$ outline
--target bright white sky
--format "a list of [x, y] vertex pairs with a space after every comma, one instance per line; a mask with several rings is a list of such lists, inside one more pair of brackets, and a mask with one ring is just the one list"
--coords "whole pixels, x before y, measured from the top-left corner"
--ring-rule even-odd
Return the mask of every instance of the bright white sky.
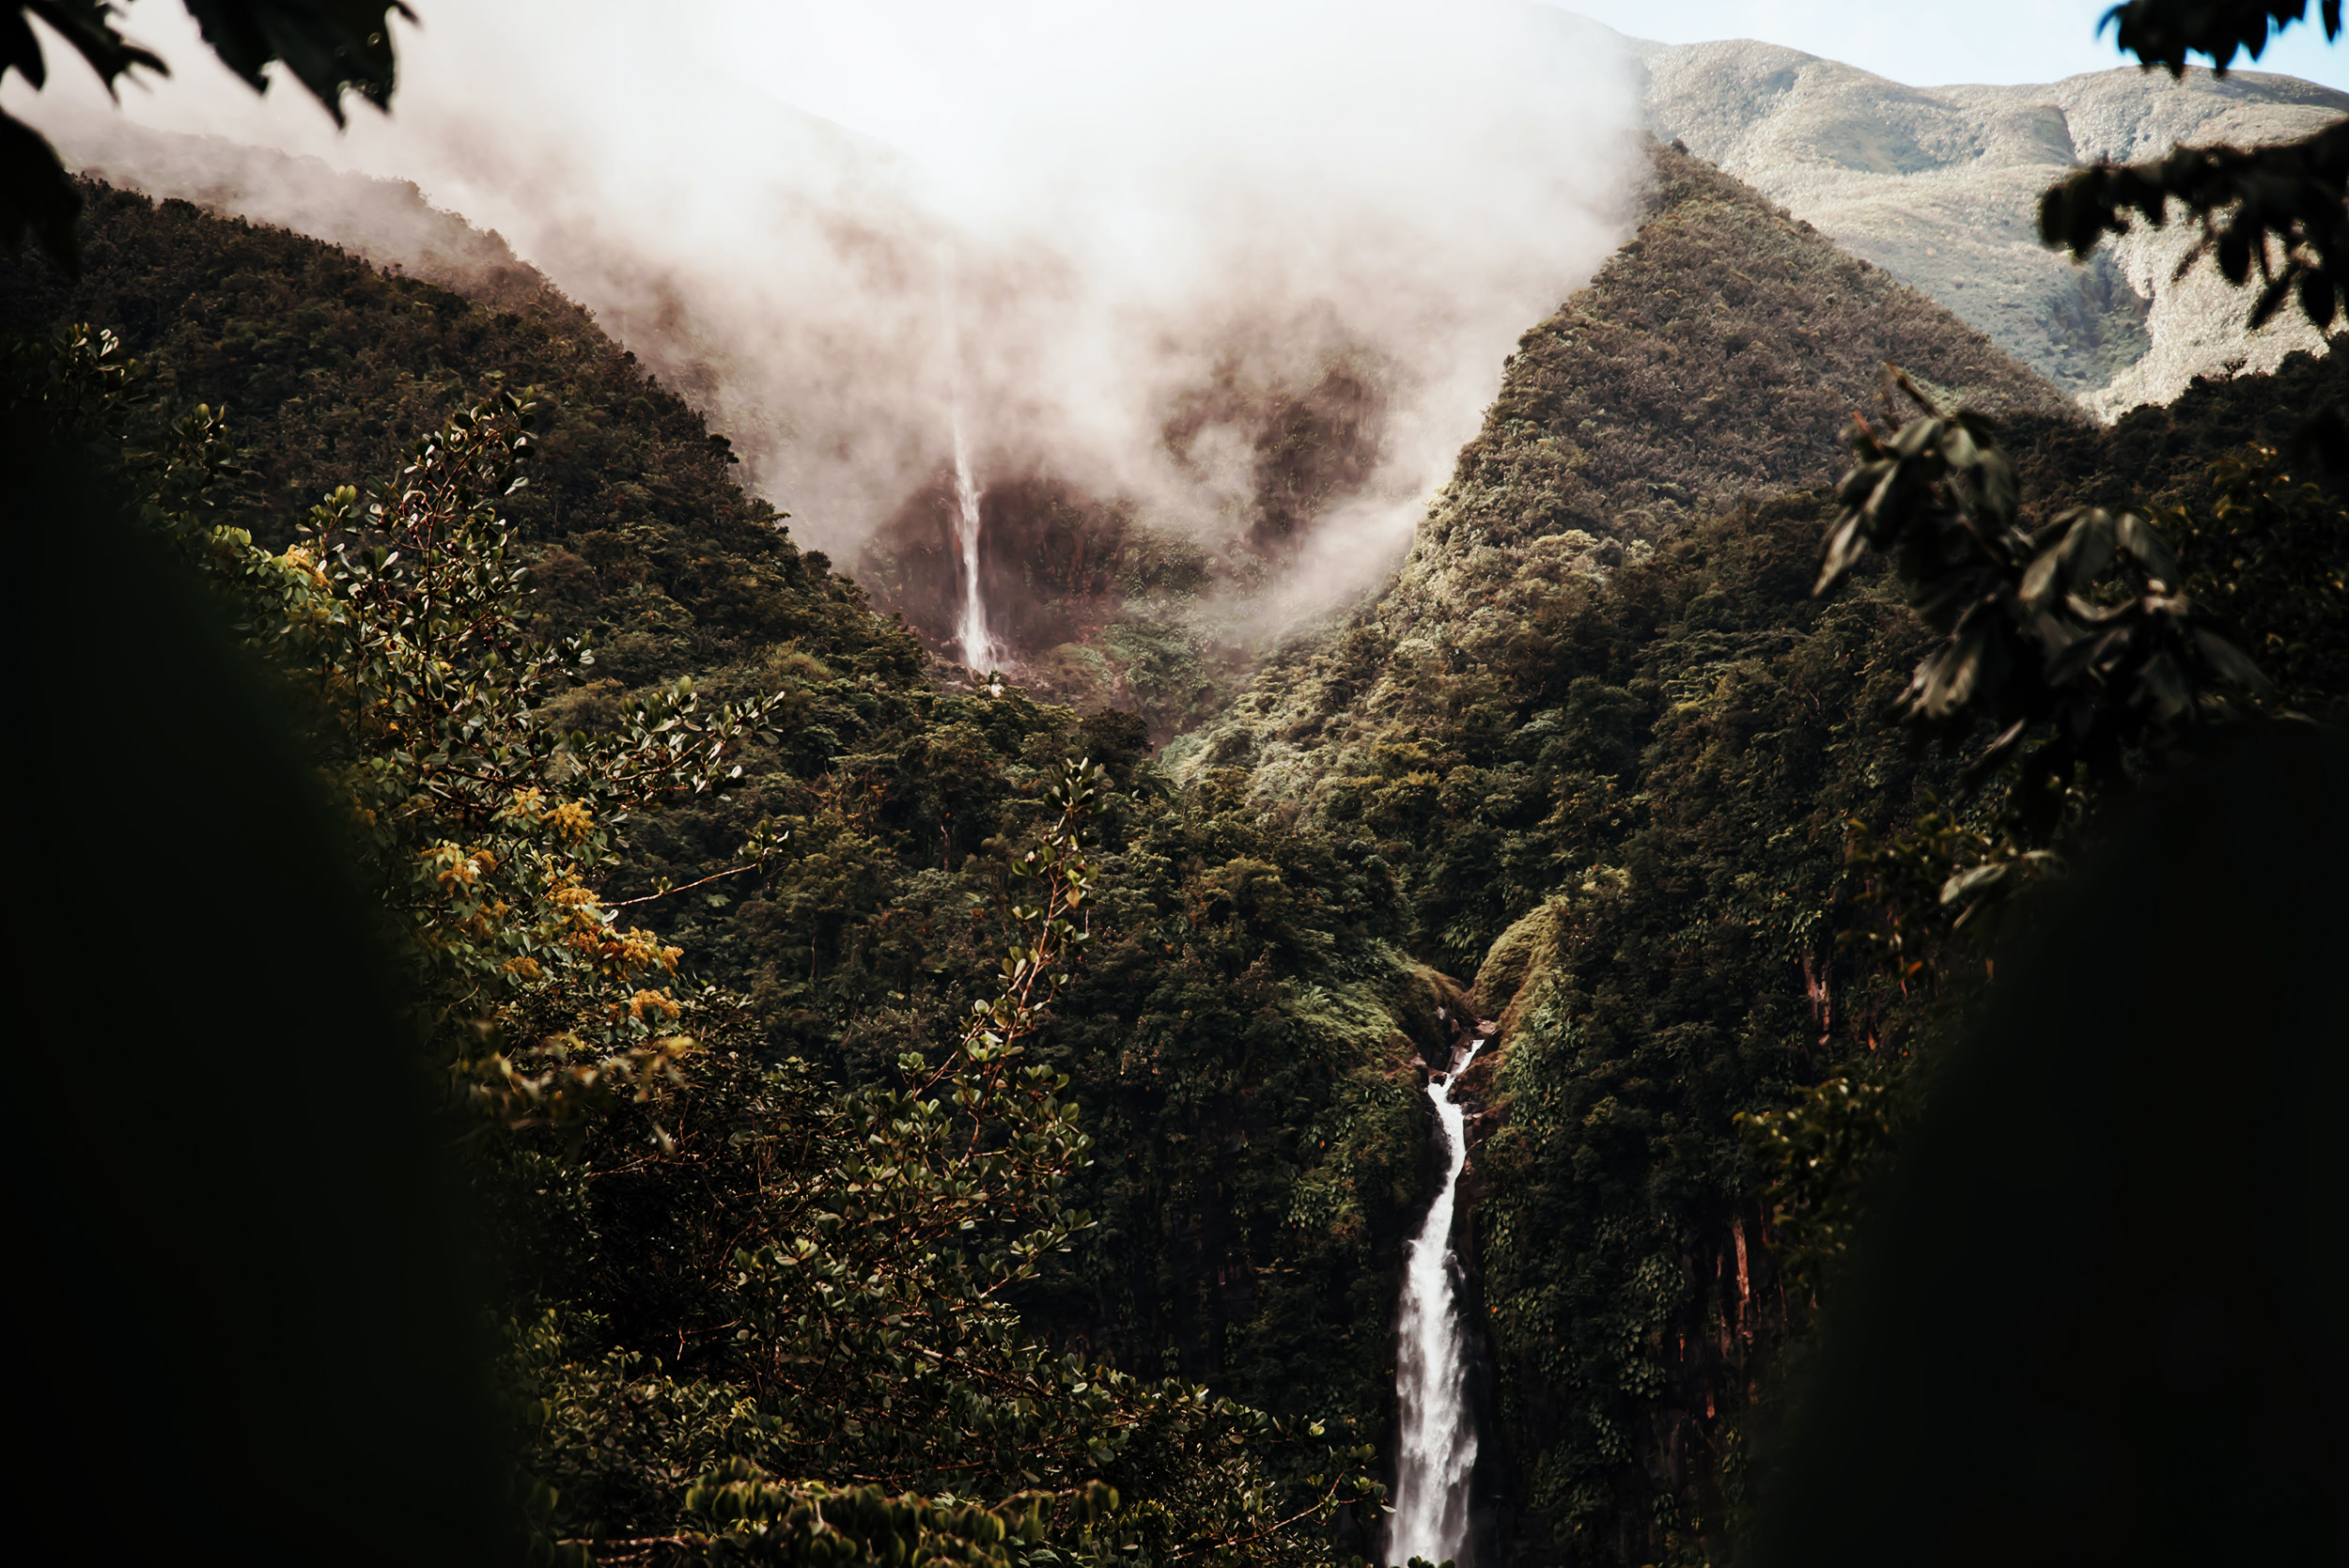
[[[1569, 0], [1562, 8], [1579, 11], [1630, 36], [1674, 44], [1750, 37], [1846, 63], [1912, 85], [2042, 83], [2129, 62], [2096, 27], [2111, 0], [1968, 0], [1963, 5], [1905, 4], [1884, 0]], [[2251, 69], [2292, 75], [2349, 90], [2349, 39], [2329, 45], [2312, 23], [2302, 23], [2274, 40]]]

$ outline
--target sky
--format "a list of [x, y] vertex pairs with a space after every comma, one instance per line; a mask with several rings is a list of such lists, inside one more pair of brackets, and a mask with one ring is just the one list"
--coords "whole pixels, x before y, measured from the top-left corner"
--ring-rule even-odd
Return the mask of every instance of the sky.
[[[1631, 36], [1673, 44], [1749, 37], [1835, 59], [1912, 85], [2042, 83], [2124, 63], [2107, 32], [2099, 38], [2095, 29], [2111, 0], [1970, 0], [1963, 6], [1871, 3], [1860, 0], [1578, 0], [1568, 7]], [[2289, 74], [2349, 91], [2349, 39], [2327, 45], [2315, 26], [2302, 23], [2271, 43], [2252, 69]]]

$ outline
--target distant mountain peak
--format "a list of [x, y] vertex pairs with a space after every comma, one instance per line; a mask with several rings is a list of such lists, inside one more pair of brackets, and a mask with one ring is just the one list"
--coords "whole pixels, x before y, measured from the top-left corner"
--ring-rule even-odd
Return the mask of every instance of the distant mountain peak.
[[2323, 349], [2322, 337], [2301, 321], [2280, 319], [2255, 336], [2241, 330], [2248, 302], [2204, 271], [2172, 285], [2170, 273], [2191, 237], [2180, 228], [2137, 233], [2106, 246], [2083, 267], [2040, 245], [2033, 225], [2038, 194], [2080, 163], [2153, 158], [2180, 144], [2295, 139], [2349, 112], [2349, 94], [2272, 72], [2189, 70], [2182, 80], [2123, 67], [2036, 85], [1914, 87], [1797, 50], [1747, 39], [1679, 45], [1626, 40], [1644, 75], [1643, 108], [1651, 131], [1687, 146], [1958, 314], [2107, 420], [2142, 401], [2168, 401], [2198, 375], [2270, 369], [2295, 349]]

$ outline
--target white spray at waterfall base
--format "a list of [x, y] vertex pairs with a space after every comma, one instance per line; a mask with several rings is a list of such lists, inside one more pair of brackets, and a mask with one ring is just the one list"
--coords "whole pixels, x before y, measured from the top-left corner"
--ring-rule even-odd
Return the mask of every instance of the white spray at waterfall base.
[[1468, 1534], [1469, 1485], [1478, 1443], [1467, 1394], [1464, 1332], [1458, 1311], [1457, 1265], [1451, 1244], [1457, 1184], [1467, 1163], [1466, 1111], [1453, 1093], [1484, 1042], [1471, 1040], [1457, 1065], [1448, 1075], [1431, 1076], [1427, 1090], [1445, 1142], [1446, 1172], [1425, 1220], [1408, 1247], [1398, 1336], [1397, 1372], [1400, 1437], [1392, 1514], [1388, 1523], [1385, 1560], [1399, 1564], [1419, 1557], [1434, 1564], [1460, 1558]]

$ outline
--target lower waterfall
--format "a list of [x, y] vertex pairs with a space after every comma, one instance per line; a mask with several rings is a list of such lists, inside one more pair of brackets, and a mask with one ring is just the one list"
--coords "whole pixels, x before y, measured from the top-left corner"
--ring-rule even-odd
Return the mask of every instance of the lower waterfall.
[[1398, 1335], [1396, 1383], [1400, 1416], [1400, 1436], [1392, 1513], [1387, 1524], [1385, 1560], [1398, 1565], [1419, 1557], [1433, 1564], [1460, 1558], [1468, 1537], [1470, 1476], [1477, 1452], [1477, 1436], [1468, 1396], [1465, 1337], [1459, 1315], [1458, 1266], [1451, 1243], [1457, 1184], [1467, 1163], [1466, 1111], [1452, 1093], [1484, 1042], [1471, 1038], [1456, 1066], [1449, 1074], [1431, 1074], [1427, 1089], [1445, 1142], [1446, 1172], [1425, 1220], [1408, 1247]]

